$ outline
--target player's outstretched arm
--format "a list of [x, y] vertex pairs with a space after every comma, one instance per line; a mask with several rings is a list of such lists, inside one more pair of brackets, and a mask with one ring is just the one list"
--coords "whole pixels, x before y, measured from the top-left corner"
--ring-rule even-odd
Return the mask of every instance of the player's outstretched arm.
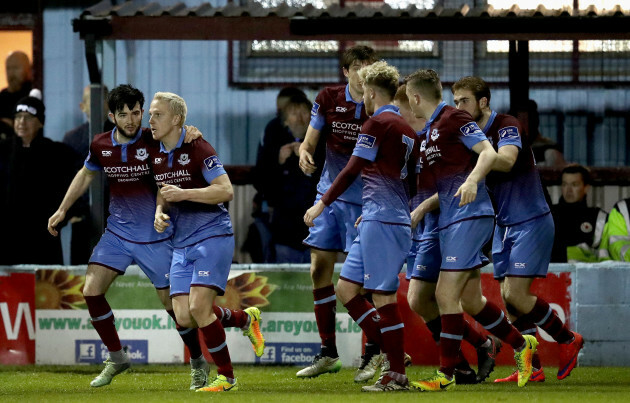
[[87, 190], [97, 171], [91, 171], [84, 166], [75, 176], [68, 189], [58, 209], [48, 220], [48, 231], [54, 236], [58, 236], [57, 225], [63, 221], [67, 212], [80, 196], [84, 194]]
[[301, 144], [299, 148], [299, 166], [302, 171], [307, 175], [314, 173], [317, 167], [313, 158], [313, 153], [314, 153], [320, 137], [320, 131], [316, 129], [309, 125], [304, 140]]
[[212, 180], [209, 186], [203, 188], [183, 189], [173, 185], [165, 184], [160, 190], [160, 194], [166, 202], [178, 202], [186, 200], [199, 203], [210, 204], [217, 204], [233, 200], [233, 188], [230, 180], [227, 174], [223, 174]]
[[502, 172], [509, 172], [514, 165], [518, 156], [519, 150], [517, 146], [511, 144], [500, 147], [498, 151], [496, 160], [493, 165], [492, 170]]

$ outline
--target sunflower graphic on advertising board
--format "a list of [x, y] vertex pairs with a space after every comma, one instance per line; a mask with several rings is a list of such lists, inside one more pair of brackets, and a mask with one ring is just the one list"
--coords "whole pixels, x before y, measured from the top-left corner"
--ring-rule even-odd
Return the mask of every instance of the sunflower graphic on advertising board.
[[268, 277], [258, 275], [255, 273], [244, 273], [228, 281], [225, 294], [217, 298], [215, 303], [219, 306], [225, 307], [231, 309], [244, 309], [250, 307], [263, 307], [269, 305], [268, 297], [277, 287], [277, 285], [268, 283]]
[[85, 282], [85, 276], [72, 274], [71, 272], [64, 270], [38, 270], [36, 274], [35, 293], [35, 297], [36, 309], [85, 309], [85, 301], [82, 294], [82, 288]]

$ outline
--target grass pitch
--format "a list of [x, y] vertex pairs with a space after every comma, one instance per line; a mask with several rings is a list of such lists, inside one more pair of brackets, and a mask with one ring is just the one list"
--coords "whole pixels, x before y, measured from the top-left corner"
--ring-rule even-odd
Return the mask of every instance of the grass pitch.
[[[329, 403], [422, 401], [461, 402], [592, 402], [630, 402], [630, 368], [592, 367], [577, 367], [571, 376], [562, 381], [556, 380], [556, 368], [546, 368], [547, 382], [530, 384], [523, 388], [518, 388], [516, 384], [494, 384], [490, 379], [479, 385], [461, 385], [447, 392], [420, 393], [415, 391], [380, 394], [361, 392], [361, 385], [353, 383], [354, 369], [344, 368], [339, 374], [327, 374], [316, 378], [303, 380], [294, 376], [299, 367], [236, 365], [235, 371], [239, 384], [239, 391], [213, 394], [189, 391], [189, 367], [185, 365], [136, 365], [130, 370], [116, 377], [111, 385], [100, 388], [91, 388], [88, 383], [101, 371], [102, 366], [0, 366], [0, 401], [5, 402], [177, 402], [191, 402], [219, 399], [224, 402], [325, 402]], [[412, 367], [406, 372], [411, 380], [431, 375], [435, 368], [423, 367]], [[492, 375], [491, 379], [509, 375], [514, 368], [498, 367]]]

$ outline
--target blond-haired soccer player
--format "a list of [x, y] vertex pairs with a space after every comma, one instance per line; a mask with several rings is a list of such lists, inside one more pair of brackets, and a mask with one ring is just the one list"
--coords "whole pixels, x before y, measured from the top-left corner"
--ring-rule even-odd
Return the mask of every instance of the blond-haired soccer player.
[[[173, 224], [173, 255], [170, 271], [171, 286], [170, 291], [177, 322], [190, 328], [199, 327], [202, 333], [209, 352], [218, 368], [216, 377], [206, 386], [196, 391], [218, 392], [236, 390], [238, 386], [233, 371], [224, 329], [213, 308], [215, 297], [224, 294], [234, 250], [234, 238], [229, 214], [223, 203], [233, 199], [232, 185], [214, 148], [205, 140], [198, 139], [188, 144], [184, 143], [185, 130], [183, 126], [187, 112], [185, 101], [175, 93], [159, 92], [154, 95], [149, 111], [151, 131], [154, 139], [160, 141], [148, 149], [155, 181], [162, 185], [158, 193], [154, 225], [158, 233], [165, 231]], [[253, 345], [257, 355], [262, 355], [265, 344], [259, 329], [257, 316], [251, 320], [257, 325], [251, 331], [258, 341]]]
[[[418, 153], [418, 143], [415, 131], [401, 117], [397, 107], [391, 104], [398, 86], [399, 74], [396, 68], [380, 61], [359, 70], [366, 110], [371, 117], [363, 126], [351, 158], [330, 187], [317, 203], [306, 212], [304, 219], [307, 225], [317, 227], [315, 219], [349, 187], [360, 173], [363, 180], [362, 205], [362, 219], [358, 227], [358, 235], [353, 242], [348, 256], [343, 266], [337, 286], [337, 294], [352, 317], [371, 339], [375, 341], [386, 354], [390, 367], [374, 385], [363, 387], [363, 391], [377, 392], [403, 390], [408, 390], [408, 380], [405, 374], [403, 346], [404, 342], [403, 323], [398, 308], [396, 294], [399, 284], [398, 275], [411, 245], [411, 236], [408, 187], [406, 181], [409, 175], [407, 164], [410, 159], [413, 167]], [[362, 288], [373, 294], [374, 308], [361, 294]]]

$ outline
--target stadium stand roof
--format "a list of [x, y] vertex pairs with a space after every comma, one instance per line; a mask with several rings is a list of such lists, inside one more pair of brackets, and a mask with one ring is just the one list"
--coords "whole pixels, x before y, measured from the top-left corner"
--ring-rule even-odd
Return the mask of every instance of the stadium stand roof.
[[498, 39], [509, 40], [560, 39], [630, 39], [630, 9], [624, 9], [619, 5], [607, 10], [598, 10], [594, 5], [584, 10], [562, 9], [547, 9], [541, 4], [535, 10], [521, 9], [515, 4], [509, 9], [495, 9], [491, 6], [475, 7], [420, 9], [412, 5], [404, 9], [392, 8], [386, 4], [354, 4], [341, 7], [336, 3], [322, 10], [312, 6], [292, 7], [283, 2], [279, 7], [265, 8], [255, 1], [242, 6], [231, 2], [222, 7], [213, 7], [210, 3], [189, 7], [182, 2], [167, 7], [154, 2], [145, 4], [132, 0], [116, 6], [105, 0], [85, 10], [73, 23], [74, 30], [83, 36], [90, 35], [102, 39], [252, 40], [278, 39], [289, 40], [322, 39], [343, 40], [390, 40], [394, 39], [451, 40], [475, 40]]

